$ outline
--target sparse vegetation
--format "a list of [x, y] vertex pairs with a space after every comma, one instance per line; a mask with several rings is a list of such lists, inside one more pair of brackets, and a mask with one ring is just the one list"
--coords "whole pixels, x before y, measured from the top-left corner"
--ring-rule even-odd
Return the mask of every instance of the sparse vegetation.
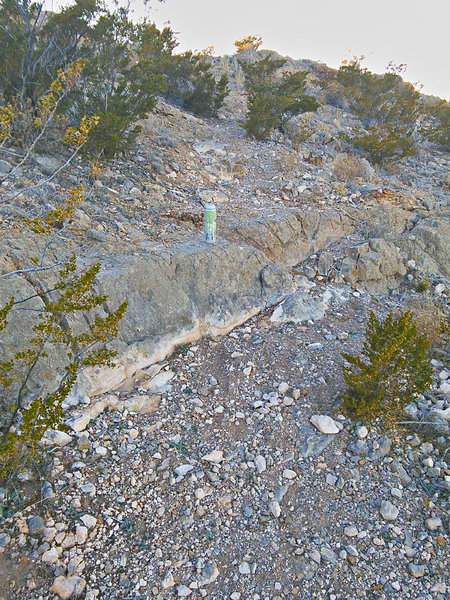
[[235, 41], [234, 44], [237, 50], [237, 52], [241, 52], [248, 49], [258, 50], [261, 45], [263, 41], [260, 35], [249, 35]]
[[49, 86], [59, 70], [65, 71], [68, 64], [83, 61], [82, 86], [75, 89], [58, 105], [57, 116], [66, 118], [72, 124], [83, 117], [97, 117], [98, 122], [82, 152], [93, 158], [111, 158], [129, 148], [134, 142], [141, 128], [135, 123], [155, 108], [158, 95], [165, 94], [193, 112], [205, 116], [216, 116], [227, 94], [227, 76], [222, 76], [218, 82], [212, 73], [207, 53], [186, 52], [180, 55], [172, 54], [178, 43], [169, 27], [159, 31], [155, 25], [144, 21], [136, 25], [130, 18], [130, 7], [114, 7], [113, 11], [97, 0], [78, 0], [71, 6], [54, 13], [43, 11], [43, 4], [7, 0], [0, 10], [2, 25], [0, 32], [0, 97], [6, 105], [16, 104], [21, 113], [30, 113], [34, 117], [49, 92]]
[[245, 77], [245, 88], [247, 96], [247, 107], [248, 111], [246, 119], [242, 123], [248, 134], [259, 140], [266, 139], [274, 128], [282, 128], [285, 121], [292, 116], [305, 112], [317, 110], [319, 105], [314, 97], [304, 93], [307, 71], [281, 74], [277, 73], [286, 63], [286, 59], [275, 59], [267, 56], [262, 59], [251, 63], [240, 61]]
[[333, 168], [333, 173], [336, 178], [337, 179], [344, 182], [353, 182], [359, 179], [369, 181], [373, 176], [373, 170], [370, 166], [367, 161], [357, 156], [345, 153], [339, 153], [334, 159], [332, 164]]
[[[117, 334], [117, 326], [127, 308], [126, 301], [111, 313], [97, 314], [108, 297], [93, 293], [92, 288], [100, 267], [98, 263], [79, 269], [75, 256], [61, 256], [52, 262], [48, 260], [49, 249], [63, 230], [67, 227], [84, 196], [84, 187], [70, 189], [64, 203], [47, 211], [45, 216], [23, 219], [34, 234], [39, 253], [38, 257], [29, 257], [29, 265], [18, 265], [15, 270], [1, 274], [0, 279], [33, 276], [36, 292], [29, 295], [19, 286], [20, 297], [11, 296], [0, 309], [0, 333], [7, 329], [15, 328], [14, 343], [3, 344], [0, 365], [0, 478], [11, 478], [31, 460], [38, 457], [43, 434], [50, 429], [63, 428], [63, 403], [73, 387], [81, 368], [110, 365], [114, 354], [107, 347], [108, 340]], [[49, 91], [37, 104], [34, 123], [35, 137], [27, 146], [21, 159], [11, 171], [2, 177], [2, 183], [16, 174], [19, 168], [27, 163], [38, 143], [55, 119], [58, 106], [78, 84], [83, 66], [82, 61], [77, 61], [64, 71], [60, 70]], [[97, 124], [97, 117], [83, 117], [78, 126], [67, 127], [59, 144], [63, 142], [72, 150], [64, 164], [43, 182], [48, 181], [61, 170], [68, 167], [74, 157], [86, 143], [92, 130]], [[14, 121], [18, 118], [11, 105], [0, 108], [0, 127], [2, 148], [8, 150], [13, 142]], [[57, 356], [64, 357], [65, 366], [60, 370], [47, 362]], [[34, 316], [23, 323], [20, 317], [22, 310]], [[15, 201], [15, 194], [2, 197], [2, 203]], [[24, 188], [29, 190], [38, 188], [42, 182]], [[3, 302], [7, 291], [2, 290]]]
[[425, 334], [419, 333], [412, 312], [408, 311], [395, 317], [391, 312], [384, 321], [379, 321], [372, 311], [366, 329], [366, 336], [361, 356], [353, 356], [345, 353], [341, 354], [350, 365], [343, 367], [344, 380], [347, 387], [344, 396], [344, 409], [352, 418], [369, 422], [382, 418], [385, 424], [390, 424], [400, 415], [402, 407], [406, 406], [414, 396], [425, 391], [431, 383], [432, 371], [428, 354], [429, 342]]

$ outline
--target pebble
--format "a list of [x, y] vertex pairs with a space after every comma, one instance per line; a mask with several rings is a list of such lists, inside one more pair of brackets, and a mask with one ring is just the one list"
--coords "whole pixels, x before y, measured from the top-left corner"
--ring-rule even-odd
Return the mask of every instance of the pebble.
[[339, 433], [340, 429], [337, 426], [334, 420], [330, 417], [326, 415], [314, 415], [310, 418], [310, 422], [322, 433], [327, 434], [334, 434]]
[[240, 574], [244, 574], [246, 575], [251, 573], [250, 567], [248, 563], [244, 561], [239, 565], [239, 572]]
[[194, 469], [194, 466], [189, 464], [184, 464], [175, 468], [174, 471], [176, 475], [183, 477], [188, 473]]
[[442, 521], [440, 518], [436, 517], [434, 518], [430, 518], [425, 521], [426, 526], [428, 530], [433, 531], [434, 531], [442, 527]]
[[358, 530], [356, 526], [352, 525], [351, 525], [344, 528], [344, 534], [349, 537], [354, 537], [358, 535]]
[[278, 502], [277, 501], [273, 501], [269, 503], [269, 509], [272, 514], [275, 518], [279, 518], [279, 517], [281, 514], [281, 508]]
[[93, 516], [88, 514], [84, 514], [80, 519], [83, 523], [88, 529], [91, 529], [95, 527], [97, 523], [97, 519]]
[[178, 597], [183, 597], [181, 598], [187, 597], [192, 594], [192, 590], [184, 585], [180, 585], [177, 589], [177, 593]]
[[86, 582], [85, 579], [79, 576], [72, 576], [70, 577], [60, 576], [55, 579], [50, 591], [56, 594], [63, 600], [67, 600], [78, 597], [82, 594], [86, 586]]
[[223, 451], [215, 450], [210, 453], [202, 457], [202, 460], [213, 463], [219, 463], [223, 461]]
[[262, 455], [258, 455], [255, 459], [255, 461], [254, 461], [256, 466], [257, 472], [260, 473], [264, 472], [266, 469], [266, 460]]
[[169, 570], [164, 577], [162, 581], [161, 586], [163, 590], [167, 590], [175, 585], [175, 581], [171, 572]]
[[363, 426], [360, 426], [356, 428], [356, 431], [357, 437], [361, 440], [366, 438], [368, 434], [368, 430], [367, 427]]
[[28, 526], [30, 535], [37, 535], [43, 532], [45, 528], [45, 521], [40, 516], [36, 515], [35, 516], [31, 516], [28, 520]]
[[283, 395], [289, 390], [289, 386], [288, 383], [284, 382], [281, 382], [278, 387], [278, 392], [282, 395]]
[[282, 477], [291, 480], [296, 478], [297, 476], [296, 472], [290, 469], [285, 469], [283, 472]]
[[424, 576], [426, 571], [426, 566], [413, 563], [409, 563], [408, 568], [409, 571], [411, 575], [415, 578], [420, 578]]
[[383, 500], [381, 503], [380, 510], [381, 515], [385, 520], [392, 521], [397, 519], [399, 513], [399, 509], [389, 501]]

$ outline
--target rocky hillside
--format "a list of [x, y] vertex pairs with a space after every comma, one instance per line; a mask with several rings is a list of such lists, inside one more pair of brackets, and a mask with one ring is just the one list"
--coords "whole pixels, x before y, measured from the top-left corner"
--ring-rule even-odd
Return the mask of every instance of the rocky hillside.
[[[145, 600], [183, 597], [229, 599], [327, 598], [338, 600], [362, 598], [439, 599], [446, 598], [446, 558], [449, 540], [446, 512], [450, 482], [447, 452], [450, 387], [448, 353], [440, 341], [437, 323], [445, 316], [449, 276], [448, 155], [423, 142], [417, 154], [381, 169], [348, 152], [339, 135], [359, 122], [348, 110], [328, 104], [290, 120], [283, 132], [262, 143], [250, 140], [238, 122], [243, 114], [242, 77], [234, 59], [223, 58], [215, 65], [230, 74], [231, 92], [218, 120], [203, 120], [161, 101], [144, 125], [136, 150], [125, 159], [114, 159], [93, 176], [82, 160], [47, 183], [42, 182], [62, 164], [59, 156], [38, 156], [1, 185], [1, 203], [1, 272], [17, 269], [38, 252], [35, 238], [20, 221], [55, 206], [70, 186], [85, 184], [90, 189], [70, 226], [62, 231], [49, 248], [49, 259], [57, 262], [75, 250], [83, 263], [102, 260], [97, 289], [109, 295], [105, 313], [127, 298], [130, 302], [116, 345], [118, 356], [116, 368], [85, 371], [65, 406], [70, 433], [48, 432], [50, 465], [40, 478], [27, 470], [22, 473], [23, 494], [34, 502], [19, 512], [9, 490], [4, 492], [0, 540], [0, 598]], [[408, 406], [405, 421], [415, 422], [397, 435], [356, 426], [339, 413], [343, 388], [341, 352], [359, 352], [370, 309], [381, 315], [411, 307], [433, 340], [434, 388]], [[32, 273], [0, 280], [0, 305], [11, 296], [32, 296], [42, 284]], [[202, 204], [210, 200], [218, 206], [218, 242], [213, 247], [203, 243]], [[24, 311], [13, 315], [1, 352], [13, 347], [34, 316]], [[309, 92], [320, 97], [315, 63], [292, 60], [291, 67], [310, 69]], [[63, 368], [62, 357], [49, 357], [53, 371]], [[42, 385], [45, 366], [29, 389]], [[0, 170], [6, 173], [12, 165], [0, 160]], [[45, 284], [55, 281], [50, 271]]]

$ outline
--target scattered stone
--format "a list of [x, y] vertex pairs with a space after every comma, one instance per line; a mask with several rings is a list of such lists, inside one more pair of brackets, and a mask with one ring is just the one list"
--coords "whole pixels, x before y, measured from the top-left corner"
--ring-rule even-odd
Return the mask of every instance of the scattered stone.
[[239, 566], [239, 573], [245, 575], [251, 574], [251, 570], [249, 564], [245, 561], [243, 561]]
[[269, 509], [272, 514], [275, 518], [279, 518], [281, 514], [281, 508], [278, 502], [276, 501], [274, 501], [269, 503]]
[[177, 595], [182, 598], [190, 596], [192, 594], [192, 590], [187, 587], [184, 585], [180, 585], [177, 589]]
[[389, 501], [384, 500], [381, 502], [380, 511], [381, 515], [384, 519], [389, 521], [393, 521], [397, 519], [399, 513], [399, 509]]
[[43, 532], [45, 528], [45, 521], [40, 516], [36, 515], [34, 516], [29, 517], [28, 522], [28, 527], [30, 535], [34, 536], [43, 533]]
[[161, 586], [163, 590], [167, 590], [175, 585], [175, 581], [171, 572], [169, 570], [164, 577], [162, 581]]
[[97, 523], [97, 519], [93, 516], [88, 514], [84, 514], [80, 519], [83, 523], [88, 529], [91, 529], [95, 527]]
[[71, 443], [72, 437], [68, 434], [64, 432], [56, 430], [50, 430], [45, 433], [44, 441], [48, 440], [49, 444], [57, 446], [62, 447], [66, 446]]
[[57, 595], [63, 600], [67, 600], [78, 597], [82, 594], [86, 586], [86, 582], [84, 578], [77, 576], [66, 577], [64, 576], [60, 576], [55, 579], [50, 591]]
[[188, 473], [194, 469], [194, 466], [189, 464], [184, 464], [175, 468], [174, 471], [176, 475], [183, 477]]
[[344, 528], [344, 534], [349, 537], [354, 537], [358, 535], [358, 530], [356, 526], [352, 525], [351, 525]]
[[258, 455], [255, 459], [255, 463], [258, 474], [264, 472], [266, 469], [266, 460], [262, 455]]
[[408, 564], [408, 569], [411, 575], [415, 578], [420, 578], [424, 576], [426, 571], [426, 565], [422, 565], [411, 563]]
[[296, 472], [290, 469], [285, 469], [282, 474], [284, 478], [291, 480], [296, 478], [297, 476]]
[[366, 438], [368, 434], [368, 430], [367, 427], [363, 426], [360, 426], [356, 428], [356, 433], [359, 439], [362, 440]]
[[202, 570], [201, 572], [201, 576], [199, 580], [199, 587], [203, 587], [209, 585], [215, 581], [218, 577], [220, 573], [218, 568], [215, 562], [208, 562]]
[[301, 449], [301, 453], [304, 458], [319, 456], [332, 441], [332, 437], [326, 436], [310, 435], [305, 441]]
[[213, 463], [221, 463], [223, 460], [223, 451], [215, 450], [210, 453], [202, 457], [202, 460]]
[[428, 530], [433, 531], [434, 531], [442, 527], [442, 520], [437, 517], [433, 517], [435, 518], [430, 518], [425, 521], [426, 526]]
[[334, 434], [339, 433], [340, 429], [337, 426], [335, 422], [331, 417], [324, 415], [314, 415], [310, 418], [310, 422], [322, 433], [327, 434]]

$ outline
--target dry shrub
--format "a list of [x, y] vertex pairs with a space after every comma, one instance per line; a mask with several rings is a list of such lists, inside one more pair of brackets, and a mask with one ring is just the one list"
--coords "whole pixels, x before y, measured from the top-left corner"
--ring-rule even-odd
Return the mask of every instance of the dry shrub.
[[332, 162], [334, 176], [341, 181], [348, 182], [360, 179], [367, 181], [372, 180], [374, 173], [373, 169], [370, 165], [367, 160], [356, 156], [344, 153], [339, 153]]
[[279, 150], [276, 160], [278, 171], [282, 174], [289, 175], [293, 175], [297, 173], [299, 169], [299, 161], [298, 156], [294, 153], [283, 150]]
[[232, 168], [232, 172], [233, 176], [238, 177], [245, 176], [248, 172], [248, 168], [240, 161], [239, 161], [234, 164]]
[[411, 307], [414, 313], [418, 328], [421, 332], [425, 333], [430, 343], [431, 349], [442, 348], [446, 345], [448, 339], [449, 325], [449, 316], [442, 299], [435, 300], [430, 297], [424, 297], [414, 301]]

